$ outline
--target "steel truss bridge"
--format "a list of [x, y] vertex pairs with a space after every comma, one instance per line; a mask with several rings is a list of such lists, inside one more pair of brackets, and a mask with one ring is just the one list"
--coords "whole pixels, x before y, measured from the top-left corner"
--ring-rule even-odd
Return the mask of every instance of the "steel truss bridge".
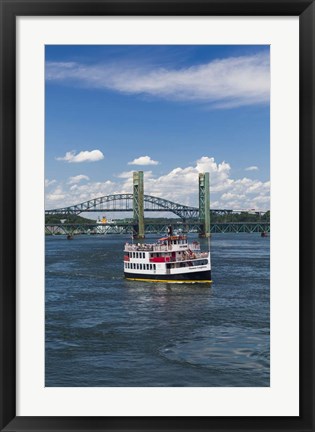
[[[133, 202], [134, 196], [131, 192], [127, 194], [114, 194], [92, 199], [79, 204], [66, 207], [48, 210], [45, 210], [45, 215], [64, 215], [62, 216], [77, 215], [87, 212], [119, 212], [134, 211]], [[182, 219], [184, 221], [194, 219], [199, 217], [199, 208], [180, 204], [161, 198], [149, 195], [143, 195], [144, 204], [144, 211], [149, 212], [171, 212]], [[226, 214], [239, 213], [232, 210], [224, 209], [211, 209], [211, 213], [215, 213], [221, 215]], [[263, 214], [263, 212], [257, 212], [257, 214]]]
[[[67, 235], [86, 234], [90, 235], [97, 234], [116, 234], [135, 235], [136, 233], [133, 223], [123, 222], [113, 222], [115, 223], [97, 224], [68, 223], [52, 224], [47, 224], [45, 227], [45, 233], [48, 235]], [[237, 223], [231, 222], [229, 223], [215, 223], [210, 225], [210, 233], [253, 233], [270, 232], [270, 222], [239, 222]], [[145, 234], [165, 234], [170, 223], [154, 223], [145, 223]], [[202, 225], [197, 222], [184, 223], [182, 222], [177, 222], [172, 225], [183, 232], [187, 232], [202, 233]]]

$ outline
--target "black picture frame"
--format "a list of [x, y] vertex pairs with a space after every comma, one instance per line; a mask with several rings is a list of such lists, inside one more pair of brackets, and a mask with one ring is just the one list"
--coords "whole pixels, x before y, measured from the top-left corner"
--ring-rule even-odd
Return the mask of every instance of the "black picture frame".
[[[314, 293], [314, 172], [315, 160], [314, 156], [315, 54], [315, 2], [308, 0], [188, 0], [123, 1], [87, 0], [78, 1], [72, 0], [0, 0], [1, 58], [1, 142], [0, 151], [1, 173], [0, 196], [0, 275], [1, 279], [0, 302], [1, 349], [0, 354], [0, 431], [100, 431], [121, 430], [161, 430], [258, 431], [314, 431]], [[15, 144], [16, 130], [15, 116], [16, 108], [16, 16], [93, 16], [97, 15], [164, 16], [197, 16], [201, 15], [224, 16], [299, 16], [300, 32], [300, 202], [295, 204], [300, 208], [300, 393], [300, 415], [296, 417], [20, 417], [16, 416], [16, 242], [16, 148]]]

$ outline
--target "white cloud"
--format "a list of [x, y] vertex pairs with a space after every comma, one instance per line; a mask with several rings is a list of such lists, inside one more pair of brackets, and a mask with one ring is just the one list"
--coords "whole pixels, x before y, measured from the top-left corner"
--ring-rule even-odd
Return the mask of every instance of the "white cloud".
[[50, 179], [45, 179], [45, 187], [48, 187], [56, 183], [56, 180], [55, 179], [49, 180]]
[[246, 168], [245, 167], [245, 171], [256, 171], [260, 169], [256, 166], [250, 166]]
[[128, 162], [128, 165], [140, 165], [144, 166], [149, 165], [158, 165], [159, 163], [158, 161], [152, 160], [150, 156], [142, 156], [138, 158], [135, 158], [132, 162]]
[[53, 192], [47, 195], [47, 200], [53, 202], [62, 202], [67, 196], [67, 194], [63, 192], [63, 191], [61, 186], [58, 186]]
[[[126, 171], [121, 173], [120, 173], [116, 175], [117, 178], [128, 179], [132, 179], [133, 177], [133, 172], [135, 171]], [[148, 178], [153, 176], [153, 175], [152, 171], [144, 171], [144, 178]]]
[[104, 157], [103, 153], [99, 150], [93, 150], [91, 151], [82, 151], [77, 154], [76, 155], [74, 151], [68, 152], [66, 152], [65, 156], [61, 157], [57, 157], [56, 160], [65, 161], [69, 163], [93, 162], [98, 161], [104, 159]]
[[116, 177], [124, 179], [128, 179], [133, 176], [133, 171], [124, 171], [124, 172], [117, 174]]
[[179, 69], [171, 69], [143, 66], [135, 66], [124, 63], [112, 65], [86, 65], [73, 62], [47, 62], [46, 67], [46, 80], [51, 81], [66, 81], [70, 83], [78, 82], [86, 86], [102, 89], [108, 89], [127, 94], [138, 94], [178, 101], [194, 101], [212, 104], [220, 108], [231, 108], [241, 106], [265, 103], [269, 103], [270, 84], [269, 53], [261, 53], [256, 55], [233, 57], [214, 60], [208, 63]]
[[73, 185], [78, 183], [83, 180], [90, 180], [90, 178], [88, 176], [84, 175], [80, 174], [82, 175], [79, 175], [73, 176], [69, 178], [68, 184]]
[[[179, 203], [198, 207], [198, 173], [205, 172], [210, 172], [210, 195], [212, 208], [221, 208], [239, 210], [253, 209], [260, 210], [268, 210], [270, 205], [270, 181], [253, 180], [246, 177], [236, 179], [231, 177], [231, 165], [227, 162], [217, 163], [212, 157], [204, 156], [189, 166], [183, 167], [177, 167], [162, 175], [154, 177], [151, 171], [144, 171], [145, 180], [144, 184], [145, 194], [161, 197]], [[120, 173], [115, 181], [93, 182], [89, 181], [84, 184], [58, 185], [53, 193], [46, 195], [46, 208], [55, 208], [80, 203], [93, 198], [111, 194], [124, 193], [132, 193], [132, 171]], [[123, 201], [118, 205], [124, 205]], [[120, 213], [114, 216], [119, 217]]]

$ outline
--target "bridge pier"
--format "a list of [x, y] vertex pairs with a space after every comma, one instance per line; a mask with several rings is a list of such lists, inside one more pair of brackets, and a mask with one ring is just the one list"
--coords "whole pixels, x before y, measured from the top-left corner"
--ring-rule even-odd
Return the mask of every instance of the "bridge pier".
[[201, 226], [201, 231], [198, 237], [210, 237], [210, 204], [209, 173], [208, 172], [204, 173], [200, 173], [199, 176], [199, 218]]
[[137, 172], [133, 172], [133, 212], [134, 226], [133, 224], [134, 232], [134, 238], [142, 239], [145, 238], [144, 215], [144, 188], [143, 175], [143, 171], [139, 171]]

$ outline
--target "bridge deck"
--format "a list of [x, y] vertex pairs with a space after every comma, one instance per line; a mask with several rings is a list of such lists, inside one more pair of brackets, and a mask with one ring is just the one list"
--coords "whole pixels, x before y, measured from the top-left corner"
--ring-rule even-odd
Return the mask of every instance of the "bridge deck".
[[[71, 223], [45, 224], [45, 233], [49, 235], [64, 234], [134, 234], [135, 232], [134, 226], [132, 222], [117, 222], [119, 223], [93, 224]], [[270, 222], [231, 222], [229, 223], [214, 223], [210, 225], [210, 233], [253, 233], [270, 232]], [[145, 234], [159, 234], [167, 232], [168, 224], [164, 223], [145, 223]], [[197, 223], [178, 223], [174, 224], [176, 228], [186, 232], [190, 232], [201, 233], [201, 224]]]

